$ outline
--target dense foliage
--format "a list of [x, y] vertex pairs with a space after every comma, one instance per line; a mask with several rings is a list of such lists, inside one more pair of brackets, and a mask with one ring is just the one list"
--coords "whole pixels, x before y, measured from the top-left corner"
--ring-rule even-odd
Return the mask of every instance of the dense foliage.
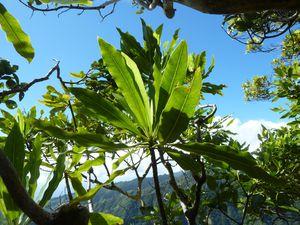
[[[0, 73], [1, 83], [0, 102], [12, 109], [17, 107], [16, 95], [22, 100], [26, 91], [34, 84], [46, 80], [55, 73], [63, 88], [48, 86], [41, 103], [51, 108], [48, 115], [37, 111], [35, 107], [25, 112], [18, 110], [15, 116], [1, 108], [0, 131], [0, 207], [4, 224], [29, 224], [31, 220], [37, 224], [108, 224], [115, 225], [124, 223], [123, 219], [97, 210], [96, 196], [103, 188], [118, 192], [135, 203], [140, 210], [139, 219], [157, 224], [211, 224], [215, 217], [226, 218], [226, 223], [240, 224], [285, 222], [292, 223], [299, 221], [299, 108], [299, 47], [295, 44], [299, 38], [299, 29], [286, 36], [282, 49], [282, 56], [274, 62], [274, 80], [270, 81], [266, 76], [258, 76], [243, 85], [248, 100], [288, 99], [287, 108], [273, 108], [289, 120], [288, 126], [275, 130], [264, 129], [259, 136], [261, 143], [255, 154], [250, 154], [248, 147], [234, 140], [230, 131], [226, 130], [226, 124], [230, 124], [230, 118], [226, 117], [219, 120], [215, 118], [216, 106], [199, 104], [208, 95], [222, 94], [223, 84], [213, 84], [207, 81], [214, 67], [214, 60], [207, 69], [205, 52], [189, 54], [187, 41], [180, 41], [176, 30], [170, 42], [161, 43], [163, 25], [154, 30], [142, 20], [143, 44], [139, 43], [132, 35], [119, 29], [121, 43], [119, 50], [102, 39], [98, 38], [102, 58], [92, 63], [91, 68], [88, 72], [71, 73], [79, 81], [65, 82], [60, 75], [59, 62], [43, 77], [26, 84], [19, 81], [17, 74], [18, 67], [5, 60], [0, 59]], [[298, 13], [292, 12], [285, 14], [266, 12], [254, 14], [232, 15], [224, 18], [235, 38], [251, 29], [253, 33], [266, 35], [265, 30], [277, 32], [286, 25], [290, 29], [299, 19]], [[0, 4], [0, 23], [9, 40], [20, 55], [31, 61], [34, 55], [30, 41], [15, 18]], [[44, 210], [61, 182], [65, 182], [67, 193], [67, 204], [62, 205], [52, 212]], [[115, 178], [130, 172], [136, 175], [135, 192], [115, 182]], [[37, 195], [37, 183], [42, 171], [48, 175], [47, 186]], [[160, 164], [168, 174], [169, 186], [161, 185], [157, 171]], [[151, 171], [154, 185], [150, 196], [149, 187], [145, 188], [145, 180]], [[294, 19], [292, 24], [273, 24], [277, 17]], [[188, 176], [178, 178], [173, 170], [176, 164]], [[255, 50], [264, 40], [263, 35], [256, 43], [247, 42], [250, 49]], [[79, 5], [88, 3], [83, 0]], [[39, 5], [43, 2], [31, 2]]]

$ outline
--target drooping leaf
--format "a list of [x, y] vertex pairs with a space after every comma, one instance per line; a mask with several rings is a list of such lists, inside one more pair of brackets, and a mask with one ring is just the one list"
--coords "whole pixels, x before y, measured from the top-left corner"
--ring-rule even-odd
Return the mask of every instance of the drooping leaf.
[[201, 79], [200, 69], [198, 68], [196, 71], [190, 87], [182, 86], [175, 88], [171, 95], [165, 108], [162, 113], [159, 125], [158, 132], [159, 137], [160, 141], [165, 143], [168, 142], [172, 142], [176, 140], [179, 136], [187, 127], [190, 119], [195, 113], [196, 107], [199, 103], [200, 99]]
[[6, 34], [7, 40], [12, 43], [16, 51], [22, 56], [28, 60], [28, 62], [31, 62], [34, 56], [34, 50], [31, 44], [30, 40], [28, 36], [22, 29], [17, 19], [12, 16], [0, 2], [0, 23], [1, 27]]
[[95, 186], [89, 190], [83, 195], [79, 196], [72, 201], [75, 202], [80, 202], [89, 200], [93, 198], [102, 187], [111, 183], [115, 178], [124, 174], [130, 168], [127, 168], [123, 170], [118, 170], [114, 171], [108, 179], [104, 183], [100, 183]]
[[29, 188], [28, 192], [33, 198], [37, 187], [37, 181], [40, 175], [40, 166], [42, 162], [42, 140], [41, 135], [37, 135], [34, 140], [33, 143], [33, 147], [31, 153], [30, 151], [29, 162], [28, 164], [29, 166], [30, 177], [29, 182]]
[[[144, 93], [140, 93], [145, 91], [145, 87], [140, 85], [141, 75], [137, 72], [132, 63], [129, 63], [132, 65], [127, 65], [125, 59], [120, 52], [116, 50], [113, 46], [107, 43], [103, 39], [98, 38], [99, 43], [103, 59], [108, 68], [109, 71], [117, 85], [127, 102], [133, 114], [132, 116], [137, 119], [137, 121], [146, 134], [149, 133], [149, 124], [150, 118], [148, 118], [147, 111], [150, 109], [146, 109], [146, 105], [150, 103], [144, 99]], [[128, 59], [127, 57], [127, 62], [129, 62]]]
[[[18, 175], [21, 182], [24, 182], [24, 163], [25, 155], [24, 140], [18, 124], [15, 120], [14, 124], [7, 137], [3, 151], [12, 164], [16, 171]], [[16, 204], [11, 197], [8, 191], [0, 178], [0, 185], [4, 185], [0, 189], [0, 200], [1, 198], [0, 206], [4, 209], [3, 213], [6, 213], [5, 217], [12, 221], [20, 216], [21, 212]]]
[[90, 224], [93, 225], [122, 225], [124, 223], [122, 219], [111, 214], [101, 213], [103, 212], [99, 212], [97, 213], [91, 213], [90, 216]]
[[169, 97], [176, 86], [184, 84], [183, 83], [186, 75], [188, 58], [187, 45], [185, 41], [182, 41], [174, 51], [170, 58], [168, 62], [165, 70], [161, 79], [160, 89], [159, 94], [159, 99], [156, 113], [158, 118], [165, 106], [169, 98]]
[[42, 207], [44, 207], [51, 198], [53, 194], [54, 193], [63, 177], [65, 166], [65, 154], [63, 153], [59, 155], [56, 162], [56, 166], [53, 172], [53, 176], [51, 180], [48, 185], [47, 189], [46, 189], [42, 198], [39, 204]]
[[189, 170], [197, 174], [200, 172], [201, 172], [201, 167], [200, 163], [197, 162], [194, 157], [183, 152], [178, 151], [171, 149], [165, 149], [165, 150], [170, 157], [175, 161], [176, 161], [181, 168], [185, 170]]
[[192, 143], [188, 144], [175, 144], [174, 146], [179, 149], [196, 154], [196, 155], [208, 157], [217, 160], [225, 162], [230, 165], [234, 169], [243, 171], [251, 177], [267, 181], [274, 184], [280, 185], [282, 183], [277, 179], [270, 175], [261, 168], [258, 165], [255, 160], [250, 154], [249, 152], [241, 151], [237, 151], [229, 146], [219, 145], [215, 145], [211, 143]]
[[68, 174], [68, 177], [71, 181], [72, 186], [78, 197], [79, 196], [86, 194], [86, 190], [85, 189], [82, 185], [82, 176], [79, 171], [75, 171], [72, 173]]
[[71, 93], [75, 95], [75, 97], [81, 101], [85, 107], [92, 111], [94, 116], [101, 120], [117, 127], [125, 129], [130, 131], [136, 134], [140, 134], [137, 128], [131, 120], [123, 113], [116, 107], [111, 103], [93, 91], [82, 88], [70, 88]]
[[91, 167], [95, 166], [99, 166], [103, 165], [103, 164], [105, 161], [105, 157], [103, 153], [100, 153], [98, 157], [94, 159], [90, 160], [86, 160], [83, 164], [76, 169], [76, 171], [80, 173], [81, 172], [87, 172]]
[[130, 151], [124, 155], [118, 158], [112, 165], [112, 170], [113, 170], [117, 169], [122, 162], [132, 154], [135, 152], [137, 152], [133, 150], [131, 151]]
[[44, 131], [50, 135], [57, 138], [65, 140], [73, 140], [77, 142], [79, 144], [86, 147], [93, 146], [99, 147], [104, 149], [107, 151], [115, 151], [129, 148], [129, 147], [123, 144], [116, 144], [108, 141], [106, 137], [100, 134], [92, 133], [77, 133], [65, 131], [66, 130], [51, 125], [47, 122], [39, 120], [35, 120], [33, 123], [35, 127], [36, 127]]
[[4, 152], [11, 162], [13, 166], [14, 166], [21, 181], [23, 181], [23, 171], [25, 155], [24, 139], [17, 122], [15, 122], [15, 123], [7, 138], [4, 149]]

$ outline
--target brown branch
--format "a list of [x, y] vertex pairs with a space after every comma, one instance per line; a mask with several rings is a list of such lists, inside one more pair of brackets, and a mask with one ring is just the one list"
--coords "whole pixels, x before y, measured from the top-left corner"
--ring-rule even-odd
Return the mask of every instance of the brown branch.
[[159, 180], [158, 175], [157, 163], [155, 154], [155, 150], [153, 147], [152, 143], [150, 141], [149, 147], [149, 151], [150, 151], [152, 167], [153, 177], [156, 194], [158, 205], [162, 222], [162, 225], [168, 225], [167, 218], [163, 203], [162, 196], [160, 188]]
[[68, 178], [68, 174], [66, 173], [64, 173], [64, 177], [66, 185], [67, 192], [69, 200], [70, 201], [74, 200], [73, 199], [73, 197], [71, 191], [70, 184]]
[[46, 211], [33, 201], [23, 186], [21, 182], [15, 169], [10, 161], [2, 150], [0, 150], [0, 175], [9, 193], [13, 200], [24, 213], [34, 222], [39, 225], [48, 225], [52, 218], [50, 213]]
[[[163, 164], [168, 171], [170, 180], [169, 181], [170, 184], [173, 189], [181, 202], [185, 205], [186, 209], [191, 205], [189, 201], [188, 197], [184, 192], [182, 189], [181, 190], [177, 184], [174, 173], [172, 167], [170, 163], [164, 159], [164, 156], [162, 152], [160, 152], [160, 157], [162, 161]], [[186, 211], [185, 209], [184, 211]]]
[[300, 0], [175, 0], [174, 2], [179, 3], [205, 13], [214, 14], [230, 14], [241, 13], [254, 12], [258, 12], [266, 10], [300, 10]]
[[57, 73], [58, 78], [59, 76], [59, 60], [54, 67], [43, 77], [35, 79], [29, 83], [25, 85], [20, 85], [13, 89], [6, 91], [4, 91], [0, 92], [0, 98], [2, 98], [8, 95], [17, 93], [21, 92], [25, 92], [32, 86], [37, 83], [42, 82], [49, 79], [52, 74], [56, 71]]
[[49, 12], [65, 10], [72, 10], [95, 11], [99, 11], [110, 5], [114, 5], [121, 0], [109, 0], [101, 4], [94, 6], [75, 5], [71, 4], [72, 5], [62, 5], [51, 7], [50, 8], [48, 4], [45, 8], [40, 8], [32, 5], [32, 4], [27, 3], [22, 0], [18, 0], [19, 2], [33, 11], [45, 12]]

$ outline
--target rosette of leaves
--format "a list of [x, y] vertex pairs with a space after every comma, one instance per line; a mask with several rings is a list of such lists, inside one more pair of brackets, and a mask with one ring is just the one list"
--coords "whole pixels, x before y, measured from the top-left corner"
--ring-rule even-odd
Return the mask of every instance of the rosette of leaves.
[[[176, 47], [176, 40], [170, 42], [171, 47], [167, 48], [162, 52], [160, 48], [161, 27], [154, 32], [144, 25], [144, 48], [128, 33], [121, 32], [121, 51], [116, 49], [102, 39], [98, 38], [104, 65], [116, 84], [119, 96], [113, 99], [107, 98], [93, 90], [89, 90], [81, 87], [73, 87], [69, 89], [79, 102], [81, 107], [85, 109], [86, 115], [103, 123], [107, 124], [131, 135], [132, 139], [132, 146], [110, 141], [98, 133], [69, 132], [41, 121], [35, 122], [36, 126], [44, 130], [49, 134], [61, 139], [72, 140], [83, 146], [97, 146], [108, 152], [112, 152], [125, 149], [144, 149], [149, 152], [165, 152], [184, 169], [198, 172], [202, 169], [194, 160], [194, 156], [200, 156], [214, 160], [218, 166], [220, 161], [229, 165], [234, 169], [243, 171], [251, 177], [264, 180], [268, 182], [278, 184], [278, 180], [260, 168], [249, 152], [245, 151], [239, 151], [229, 146], [203, 142], [203, 143], [190, 142], [182, 144], [178, 142], [182, 133], [188, 128], [189, 124], [195, 113], [201, 97], [202, 78], [206, 76], [204, 72], [205, 60], [205, 54], [189, 57], [186, 41], [181, 41]], [[100, 184], [78, 197], [77, 200], [86, 200], [94, 196], [97, 191], [104, 185]], [[148, 62], [150, 57], [152, 61]]]

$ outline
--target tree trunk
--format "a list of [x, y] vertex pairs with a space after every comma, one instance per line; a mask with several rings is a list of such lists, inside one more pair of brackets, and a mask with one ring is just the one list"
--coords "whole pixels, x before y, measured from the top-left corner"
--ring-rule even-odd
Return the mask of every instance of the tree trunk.
[[300, 10], [300, 0], [175, 0], [173, 1], [200, 11], [204, 13], [215, 14], [231, 14], [238, 13], [257, 12], [265, 10]]

